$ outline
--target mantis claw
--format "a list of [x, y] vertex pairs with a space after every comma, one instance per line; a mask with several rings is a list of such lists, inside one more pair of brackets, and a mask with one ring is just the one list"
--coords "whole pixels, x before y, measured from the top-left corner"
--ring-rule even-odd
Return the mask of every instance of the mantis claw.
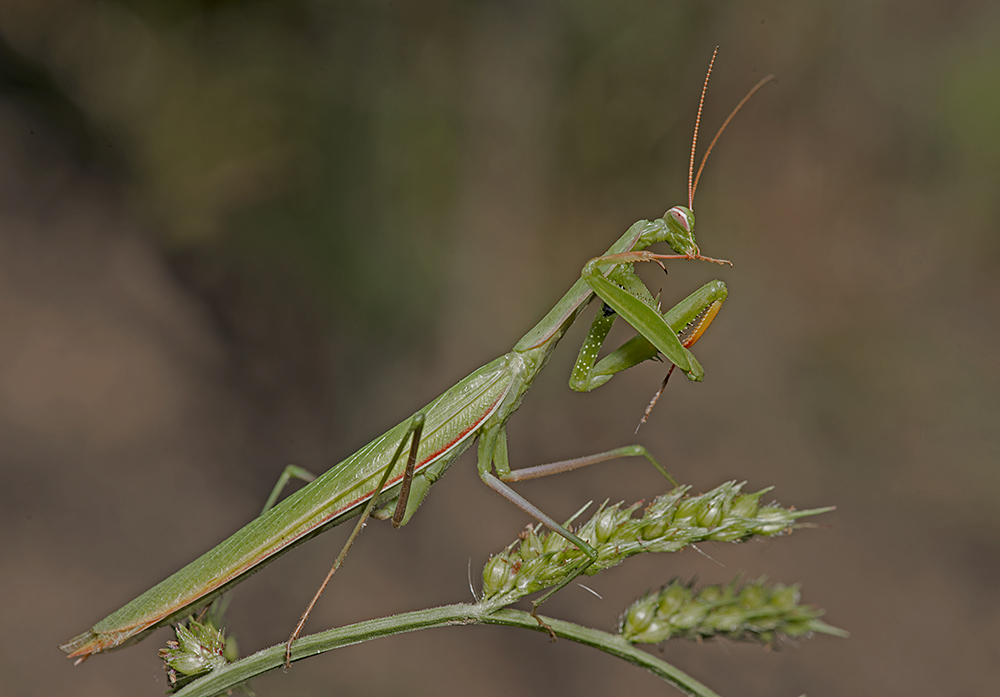
[[539, 626], [549, 634], [551, 642], [555, 642], [558, 638], [551, 626], [549, 625], [540, 618], [537, 613], [537, 606], [533, 605], [530, 615], [538, 622]]
[[728, 260], [712, 258], [704, 256], [700, 255], [691, 257], [694, 259], [705, 261], [722, 265], [728, 265], [732, 267], [733, 263]]

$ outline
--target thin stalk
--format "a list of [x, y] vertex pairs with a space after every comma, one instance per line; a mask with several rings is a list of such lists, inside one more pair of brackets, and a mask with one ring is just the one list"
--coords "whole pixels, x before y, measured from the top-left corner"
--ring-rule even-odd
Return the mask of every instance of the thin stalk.
[[[472, 624], [513, 626], [538, 631], [547, 631], [527, 612], [511, 609], [497, 609], [497, 604], [486, 602], [473, 604], [461, 603], [394, 615], [360, 622], [303, 637], [292, 644], [291, 661], [295, 662], [339, 648], [379, 638], [430, 628]], [[558, 637], [593, 647], [643, 668], [675, 687], [684, 694], [699, 697], [719, 697], [715, 692], [684, 672], [643, 650], [631, 645], [619, 635], [581, 626], [567, 621], [541, 617]], [[207, 697], [223, 693], [254, 677], [283, 666], [285, 659], [285, 644], [278, 644], [214, 671], [176, 693], [176, 697]]]

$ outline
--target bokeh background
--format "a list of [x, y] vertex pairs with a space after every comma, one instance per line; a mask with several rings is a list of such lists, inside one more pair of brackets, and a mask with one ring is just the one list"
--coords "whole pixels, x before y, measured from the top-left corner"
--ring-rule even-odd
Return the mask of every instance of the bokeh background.
[[[733, 478], [799, 507], [836, 504], [819, 527], [770, 541], [634, 560], [589, 582], [603, 599], [573, 587], [549, 603], [548, 613], [609, 629], [631, 598], [676, 576], [724, 583], [740, 573], [795, 584], [852, 638], [818, 637], [770, 650], [724, 642], [665, 645], [662, 655], [725, 695], [989, 694], [1000, 680], [998, 449], [1000, 240], [1000, 7], [991, 2], [536, 2], [245, 0], [2, 0], [0, 15], [0, 694], [157, 695], [166, 687], [155, 652], [169, 633], [74, 668], [55, 648], [251, 519], [286, 462], [323, 471], [510, 346], [629, 224], [685, 202], [688, 147], [701, 82], [713, 47], [722, 45], [704, 116], [708, 133], [759, 77], [778, 76], [737, 118], [710, 158], [695, 204], [702, 250], [735, 261], [733, 269], [686, 262], [646, 276], [669, 303], [715, 276], [728, 282], [731, 300], [696, 350], [708, 373], [703, 385], [676, 380], [638, 437], [631, 432], [663, 374], [660, 365], [643, 365], [589, 395], [572, 394], [565, 384], [584, 327], [574, 329], [509, 426], [512, 461], [528, 465], [640, 441], [699, 492]], [[344, 649], [254, 681], [258, 695], [661, 694], [670, 689], [640, 670], [577, 645], [501, 628], [451, 628]], [[467, 577], [529, 521], [479, 483], [470, 454], [438, 485], [410, 526], [370, 525], [310, 622], [309, 629], [470, 598]], [[300, 548], [238, 588], [228, 616], [245, 653], [285, 638], [347, 533], [338, 530]], [[664, 487], [642, 463], [625, 462], [521, 485], [520, 491], [558, 519], [588, 500], [650, 498]]]

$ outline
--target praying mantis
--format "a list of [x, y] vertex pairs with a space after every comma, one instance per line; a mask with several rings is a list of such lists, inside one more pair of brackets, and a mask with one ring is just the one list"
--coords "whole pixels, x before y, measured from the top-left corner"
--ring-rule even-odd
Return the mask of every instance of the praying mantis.
[[[633, 267], [637, 263], [682, 259], [729, 263], [702, 255], [694, 237], [693, 201], [698, 179], [692, 180], [697, 134], [705, 92], [703, 87], [689, 167], [689, 205], [670, 208], [660, 219], [637, 221], [602, 255], [587, 261], [578, 280], [553, 308], [504, 355], [479, 368], [413, 415], [271, 508], [280, 484], [260, 516], [194, 561], [59, 648], [78, 663], [95, 654], [134, 643], [156, 629], [191, 614], [292, 548], [353, 517], [361, 516], [287, 644], [286, 661], [309, 613], [369, 517], [391, 520], [395, 527], [407, 524], [433, 485], [477, 439], [479, 476], [490, 488], [575, 545], [586, 555], [586, 561], [574, 572], [577, 576], [598, 558], [592, 546], [521, 497], [509, 484], [622, 457], [643, 456], [671, 482], [677, 483], [643, 446], [634, 445], [580, 458], [512, 471], [508, 457], [506, 425], [565, 333], [595, 296], [603, 302], [582, 345], [569, 382], [577, 392], [596, 389], [621, 371], [661, 355], [693, 381], [701, 381], [705, 371], [689, 349], [712, 323], [728, 294], [725, 284], [718, 280], [707, 283], [664, 313]], [[617, 316], [624, 318], [639, 334], [597, 362], [597, 357]], [[726, 120], [703, 157], [698, 174], [719, 135], [742, 105], [770, 78], [765, 78], [743, 99]], [[647, 250], [656, 243], [667, 243], [673, 254], [659, 254]], [[535, 602], [535, 607], [571, 580], [572, 576]]]

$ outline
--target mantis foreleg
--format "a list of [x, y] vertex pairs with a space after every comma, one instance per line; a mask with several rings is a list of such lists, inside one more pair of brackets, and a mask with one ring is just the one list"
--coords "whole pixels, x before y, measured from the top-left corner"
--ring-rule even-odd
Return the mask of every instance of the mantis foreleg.
[[[588, 279], [586, 267], [583, 276], [601, 288], [595, 290], [606, 302], [599, 311], [582, 346], [570, 379], [570, 387], [577, 391], [589, 391], [603, 384], [616, 374], [646, 360], [654, 359], [661, 350], [673, 364], [685, 369], [681, 361], [688, 356], [688, 365], [700, 366], [687, 349], [698, 339], [715, 317], [728, 295], [725, 284], [720, 281], [713, 281], [703, 286], [662, 315], [655, 309], [655, 304], [626, 291], [599, 274]], [[617, 315], [622, 314], [630, 323], [638, 313], [642, 314], [640, 333], [595, 364], [598, 353]], [[614, 306], [601, 294], [601, 290], [615, 301]], [[650, 336], [660, 336], [659, 346], [654, 343]], [[673, 351], [674, 357], [660, 347], [665, 346]], [[588, 268], [596, 262], [601, 263], [599, 258], [587, 264]], [[624, 308], [626, 312], [619, 312], [618, 307]]]

